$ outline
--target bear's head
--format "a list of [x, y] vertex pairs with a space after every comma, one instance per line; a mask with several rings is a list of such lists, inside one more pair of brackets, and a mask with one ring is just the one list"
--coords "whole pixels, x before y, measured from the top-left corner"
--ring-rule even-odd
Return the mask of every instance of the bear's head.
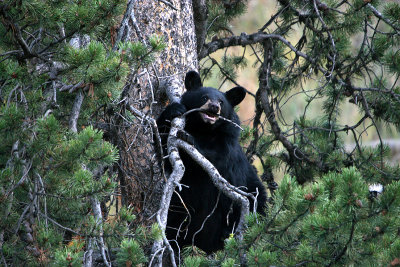
[[199, 74], [195, 71], [191, 71], [186, 74], [185, 81], [185, 86], [187, 90], [182, 97], [181, 102], [188, 110], [197, 109], [201, 109], [201, 111], [195, 112], [188, 115], [188, 121], [197, 123], [206, 126], [218, 126], [225, 122], [220, 118], [222, 117], [234, 121], [235, 123], [239, 123], [236, 113], [234, 111], [233, 107], [239, 104], [244, 98], [246, 94], [246, 90], [242, 87], [238, 86], [231, 89], [225, 93], [223, 93], [211, 87], [203, 87]]

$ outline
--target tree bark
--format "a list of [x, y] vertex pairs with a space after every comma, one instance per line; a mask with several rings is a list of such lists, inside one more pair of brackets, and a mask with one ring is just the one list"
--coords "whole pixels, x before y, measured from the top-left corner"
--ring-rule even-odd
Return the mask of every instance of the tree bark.
[[185, 73], [190, 70], [197, 70], [198, 63], [197, 58], [195, 33], [193, 19], [193, 13], [191, 1], [177, 0], [166, 1], [138, 0], [130, 0], [128, 4], [127, 13], [124, 17], [118, 34], [121, 39], [148, 44], [149, 37], [153, 35], [162, 36], [167, 46], [155, 59], [151, 65], [135, 69], [125, 87], [124, 95], [128, 101], [129, 106], [141, 111], [143, 117], [138, 119], [137, 123], [128, 129], [120, 127], [115, 135], [120, 152], [119, 176], [121, 184], [122, 198], [126, 203], [133, 205], [144, 221], [150, 218], [155, 219], [155, 215], [159, 207], [165, 178], [157, 156], [160, 152], [153, 148], [153, 135], [154, 127], [149, 119], [157, 117], [167, 102], [165, 95], [161, 90], [171, 78], [181, 81], [180, 91], [183, 92], [183, 81]]

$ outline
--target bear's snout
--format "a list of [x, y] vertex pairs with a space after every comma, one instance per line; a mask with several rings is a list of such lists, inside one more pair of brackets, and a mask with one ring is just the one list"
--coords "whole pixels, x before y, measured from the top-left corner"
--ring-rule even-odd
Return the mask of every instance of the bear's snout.
[[221, 107], [219, 103], [216, 101], [208, 100], [205, 104], [201, 106], [201, 109], [203, 109], [209, 112], [209, 113], [213, 113], [215, 115], [220, 115], [220, 111]]
[[218, 119], [220, 114], [221, 108], [220, 104], [216, 101], [208, 100], [205, 104], [200, 107], [203, 111], [199, 113], [201, 117], [205, 123], [214, 124]]
[[216, 103], [212, 102], [210, 102], [208, 106], [208, 110], [212, 112], [212, 113], [219, 114], [220, 110], [220, 105]]

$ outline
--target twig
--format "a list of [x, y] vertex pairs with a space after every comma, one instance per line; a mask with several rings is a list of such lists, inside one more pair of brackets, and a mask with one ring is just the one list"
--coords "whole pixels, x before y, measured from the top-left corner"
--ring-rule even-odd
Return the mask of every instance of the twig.
[[277, 13], [272, 16], [271, 17], [268, 21], [268, 22], [264, 24], [265, 25], [258, 30], [261, 32], [263, 32], [271, 23], [289, 7], [289, 4], [287, 4], [283, 6]]
[[216, 202], [212, 210], [206, 217], [203, 221], [201, 226], [199, 230], [194, 233], [192, 237], [192, 246], [194, 246], [194, 240], [196, 235], [201, 232], [204, 227], [204, 226], [207, 221], [215, 211], [218, 205], [221, 191], [218, 191], [218, 194]]
[[[5, 195], [6, 198], [19, 186], [23, 183], [24, 183], [25, 179], [26, 179], [32, 165], [32, 161], [29, 161], [28, 166], [24, 166], [25, 171], [19, 181], [10, 189], [8, 191]], [[23, 164], [26, 165], [26, 163]]]
[[[161, 160], [163, 157], [163, 152], [160, 134], [159, 133], [156, 122], [153, 118], [147, 116], [140, 111], [135, 108], [131, 105], [127, 104], [127, 107], [132, 114], [138, 117], [143, 120], [147, 121], [150, 125], [155, 136], [154, 141], [155, 139], [155, 147], [160, 156]], [[163, 160], [161, 163], [161, 167], [163, 174], [162, 176], [165, 177], [164, 164]]]
[[22, 222], [26, 214], [29, 210], [31, 206], [33, 203], [31, 202], [30, 204], [25, 207], [17, 223], [17, 225], [14, 231], [15, 236], [18, 232]]
[[160, 248], [158, 250], [154, 252], [152, 256], [148, 266], [154, 266], [152, 265], [153, 261], [158, 253], [161, 252], [161, 256], [162, 255], [165, 249], [164, 247]]
[[[230, 123], [233, 124], [233, 125], [241, 130], [243, 130], [243, 129], [240, 125], [235, 122], [224, 117], [217, 114], [216, 114], [219, 120], [220, 119], [221, 119]], [[192, 109], [188, 111], [183, 114], [182, 113], [182, 117], [186, 117], [189, 114], [194, 112], [198, 112], [207, 111], [206, 109], [199, 108], [195, 108], [193, 109]]]
[[78, 236], [85, 236], [80, 233], [75, 231], [70, 228], [64, 226], [60, 224], [56, 221], [48, 216], [47, 216], [40, 211], [37, 212], [42, 216], [46, 218], [55, 225], [62, 229], [70, 232]]
[[395, 30], [398, 35], [400, 35], [400, 28], [397, 27], [386, 18], [373, 6], [369, 3], [368, 2], [367, 6], [373, 13], [375, 16], [382, 20], [389, 25]]
[[46, 216], [45, 219], [45, 223], [46, 229], [48, 228], [47, 211], [47, 198], [45, 190], [45, 186], [41, 177], [39, 173], [36, 172], [36, 174], [38, 178], [39, 182], [41, 186], [41, 188], [40, 192], [37, 193], [41, 193], [44, 197], [44, 211]]
[[336, 263], [342, 258], [345, 253], [348, 247], [353, 239], [354, 232], [355, 230], [356, 220], [354, 219], [353, 218], [350, 231], [350, 235], [348, 240], [340, 253], [336, 256], [334, 258], [327, 266], [331, 266]]
[[75, 91], [82, 86], [83, 82], [81, 81], [76, 84], [72, 85], [62, 85], [60, 89], [59, 90], [60, 92], [67, 91], [67, 89], [69, 93], [71, 93]]
[[[321, 16], [319, 12], [319, 7], [320, 9], [322, 4], [319, 1], [315, 0], [313, 1], [314, 7], [314, 9], [317, 15], [320, 22], [321, 22], [322, 26], [327, 33], [330, 40], [331, 41], [333, 56], [331, 60], [332, 62], [331, 70], [330, 74], [326, 74], [325, 76], [330, 79], [329, 80], [328, 82], [332, 79], [334, 68], [335, 70], [337, 52], [336, 49], [335, 42], [327, 26]], [[323, 3], [323, 5], [324, 5], [326, 6], [327, 5]]]
[[176, 11], [178, 10], [178, 9], [174, 7], [172, 3], [171, 3], [166, 0], [157, 0], [165, 4]]

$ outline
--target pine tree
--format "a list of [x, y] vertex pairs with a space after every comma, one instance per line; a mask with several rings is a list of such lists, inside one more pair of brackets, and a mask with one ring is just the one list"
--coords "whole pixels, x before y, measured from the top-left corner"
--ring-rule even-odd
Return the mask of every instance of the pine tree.
[[[226, 240], [225, 250], [218, 252], [212, 257], [205, 257], [199, 250], [186, 249], [185, 266], [232, 266], [240, 264], [257, 266], [399, 266], [399, 185], [400, 171], [398, 163], [390, 163], [390, 147], [384, 143], [384, 132], [390, 127], [398, 137], [400, 123], [398, 114], [400, 90], [399, 82], [400, 5], [391, 1], [279, 1], [277, 10], [265, 24], [259, 24], [259, 32], [237, 35], [228, 28], [232, 17], [242, 13], [245, 2], [237, 1], [233, 4], [208, 1], [210, 35], [198, 56], [204, 61], [202, 73], [207, 78], [219, 77], [221, 87], [227, 81], [237, 83], [238, 71], [247, 65], [250, 57], [245, 53], [248, 48], [254, 56], [253, 68], [257, 68], [259, 87], [254, 93], [255, 115], [251, 125], [242, 132], [242, 141], [249, 158], [257, 159], [261, 166], [261, 175], [270, 190], [271, 197], [265, 218], [253, 214], [248, 217], [248, 228], [242, 241], [232, 237]], [[284, 108], [292, 104], [297, 95], [304, 95], [304, 108], [299, 115], [293, 116]], [[351, 105], [357, 108], [359, 114], [343, 123], [343, 117], [349, 116], [341, 110]], [[363, 140], [367, 138], [367, 131], [379, 139], [378, 145], [374, 147], [363, 146]], [[278, 188], [272, 171], [283, 166], [286, 173]], [[241, 249], [246, 249], [246, 258], [244, 262], [239, 253]], [[354, 143], [354, 148], [346, 148], [346, 142]], [[211, 54], [221, 49], [224, 53]], [[241, 50], [233, 46], [243, 46]]]
[[[116, 254], [112, 249], [122, 247], [118, 252], [119, 258], [136, 263], [146, 262], [143, 249], [137, 246], [151, 242], [160, 235], [155, 227], [151, 232], [138, 227], [133, 231], [130, 227], [135, 218], [130, 207], [118, 207], [118, 181], [113, 169], [119, 158], [118, 150], [101, 130], [107, 125], [107, 115], [118, 107], [127, 77], [131, 69], [138, 69], [138, 65], [145, 65], [152, 61], [155, 54], [165, 47], [163, 40], [157, 36], [150, 36], [148, 45], [138, 42], [121, 42], [116, 33], [127, 1], [30, 1], [2, 1], [0, 5], [0, 141], [0, 261], [2, 266], [82, 266], [92, 266], [97, 259], [107, 265]], [[139, 241], [131, 241], [126, 238], [131, 235], [137, 236]]]

